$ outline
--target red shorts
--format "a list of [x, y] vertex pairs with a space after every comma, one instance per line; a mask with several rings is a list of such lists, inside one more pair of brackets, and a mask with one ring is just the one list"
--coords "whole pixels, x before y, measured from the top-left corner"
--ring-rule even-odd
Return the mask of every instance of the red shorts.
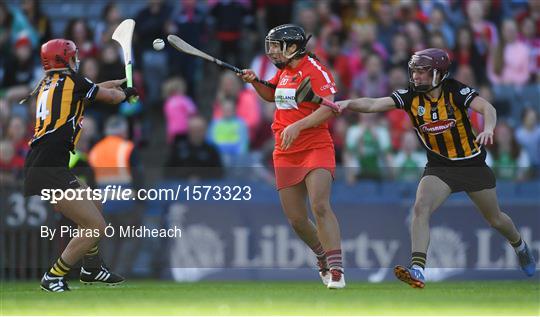
[[274, 151], [273, 157], [276, 180], [276, 184], [277, 190], [293, 186], [303, 181], [307, 174], [312, 170], [321, 168], [329, 171], [334, 178], [336, 164], [335, 161], [335, 153], [333, 147], [323, 147], [325, 148], [310, 149], [291, 153]]

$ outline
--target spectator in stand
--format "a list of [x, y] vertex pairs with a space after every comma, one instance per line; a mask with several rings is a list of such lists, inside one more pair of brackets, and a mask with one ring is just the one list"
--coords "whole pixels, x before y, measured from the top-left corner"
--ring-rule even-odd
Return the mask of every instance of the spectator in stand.
[[30, 41], [33, 48], [39, 46], [39, 35], [34, 29], [24, 13], [19, 6], [7, 4], [5, 0], [0, 3], [0, 44], [5, 40], [8, 40], [2, 44], [7, 46], [5, 52], [9, 52], [16, 41], [22, 36], [27, 37]]
[[99, 63], [98, 82], [111, 80], [115, 78], [121, 78], [125, 77], [125, 70], [123, 61], [119, 55], [118, 46], [116, 42], [110, 40], [103, 44], [102, 50], [100, 56]]
[[31, 24], [37, 33], [39, 40], [38, 46], [40, 46], [52, 38], [52, 32], [50, 20], [47, 15], [42, 12], [41, 7], [39, 0], [23, 0], [21, 4], [22, 9], [28, 20]]
[[10, 140], [4, 139], [0, 141], [0, 182], [2, 186], [15, 186], [19, 184], [22, 177], [22, 173], [24, 165], [24, 157], [16, 155], [14, 146]]
[[350, 22], [345, 23], [352, 29], [365, 24], [373, 24], [376, 22], [371, 1], [367, 0], [360, 0], [358, 1], [354, 1], [354, 8], [350, 11], [352, 15]]
[[392, 47], [390, 56], [387, 64], [388, 68], [398, 68], [407, 69], [411, 51], [411, 47], [410, 42], [408, 38], [405, 34], [401, 33], [395, 33], [392, 38]]
[[395, 179], [409, 181], [418, 181], [427, 162], [427, 156], [419, 149], [419, 145], [417, 137], [414, 132], [408, 130], [402, 136], [401, 147], [399, 151], [394, 157], [392, 166], [394, 170]]
[[[202, 2], [194, 0], [181, 0], [179, 9], [172, 15], [171, 20], [167, 25], [168, 33], [177, 35], [193, 46], [204, 51], [206, 46], [208, 29], [206, 22], [207, 18], [207, 14], [201, 4]], [[187, 54], [179, 54], [174, 48], [169, 48], [167, 52], [170, 65], [170, 69], [169, 76], [176, 76], [180, 75], [186, 82], [187, 88], [186, 93], [193, 98], [195, 95], [195, 90], [199, 78], [202, 65], [202, 60]]]
[[446, 42], [443, 34], [439, 31], [433, 31], [428, 35], [429, 37], [429, 46], [431, 47], [446, 50], [452, 60], [452, 51], [450, 51]]
[[28, 127], [24, 119], [18, 116], [15, 116], [10, 119], [7, 131], [7, 137], [12, 144], [14, 148], [15, 152], [15, 156], [25, 158], [27, 153], [29, 150], [28, 140], [29, 138], [29, 133]]
[[3, 66], [4, 72], [3, 80], [1, 85], [0, 90], [5, 90], [5, 95], [9, 104], [13, 104], [26, 97], [31, 92], [31, 85], [35, 84], [40, 68], [32, 57], [32, 46], [29, 38], [24, 35], [17, 39], [11, 53], [13, 54], [8, 57]]
[[[11, 53], [12, 45], [12, 32], [13, 16], [8, 8], [6, 3], [2, 1], [0, 4], [0, 62], [3, 66], [4, 62], [5, 56], [7, 56]], [[3, 76], [0, 73], [0, 82]]]
[[459, 65], [455, 72], [454, 78], [459, 81], [471, 87], [478, 87], [476, 77], [472, 67], [471, 66], [467, 64], [462, 64], [464, 65]]
[[248, 2], [234, 1], [217, 1], [216, 5], [211, 6], [209, 14], [210, 18], [210, 24], [215, 31], [215, 36], [220, 49], [219, 54], [220, 58], [234, 64], [240, 64], [241, 53], [242, 51], [240, 45], [243, 29], [254, 28], [254, 21], [250, 11], [250, 7]]
[[[105, 121], [107, 117], [118, 112], [118, 105], [113, 105], [102, 103], [98, 101], [94, 101], [90, 106], [86, 107], [85, 112], [85, 117], [90, 116], [98, 121], [98, 129], [99, 131], [103, 130]], [[81, 62], [80, 71], [83, 76], [93, 81], [94, 82], [98, 82], [100, 69], [99, 63], [97, 59], [93, 57], [89, 57]], [[124, 75], [118, 77], [119, 78], [126, 76]]]
[[540, 124], [538, 120], [538, 112], [532, 108], [528, 107], [523, 110], [521, 125], [517, 128], [515, 137], [517, 141], [528, 154], [534, 171], [536, 176], [540, 175]]
[[540, 29], [537, 34], [535, 27], [533, 18], [527, 17], [522, 20], [520, 25], [521, 39], [524, 44], [528, 46], [530, 54], [530, 60], [529, 69], [533, 77], [533, 81], [539, 82], [540, 80], [539, 76], [540, 72]]
[[[494, 98], [494, 94], [490, 85], [485, 83], [478, 88], [479, 96], [483, 98], [494, 106], [497, 111], [497, 116], [499, 120], [502, 120], [507, 122], [511, 122], [509, 117], [510, 113], [510, 104], [503, 100], [498, 100]], [[483, 127], [483, 120], [480, 114], [475, 115], [476, 111], [472, 113], [470, 113], [471, 123], [476, 131], [482, 131]]]
[[454, 31], [450, 25], [446, 20], [445, 13], [441, 5], [435, 5], [431, 11], [428, 24], [426, 25], [427, 31], [431, 33], [436, 32], [440, 32], [444, 38], [444, 42], [447, 44], [446, 48], [450, 49], [454, 49], [455, 42]]
[[389, 1], [381, 1], [378, 5], [376, 12], [377, 18], [377, 33], [378, 39], [384, 46], [387, 52], [392, 52], [392, 43], [394, 35], [398, 32], [399, 29], [393, 15], [393, 9]]
[[186, 84], [182, 77], [173, 77], [164, 82], [162, 89], [163, 98], [165, 101], [163, 112], [166, 120], [167, 138], [167, 143], [172, 144], [175, 139], [183, 139], [187, 136], [189, 119], [193, 116], [197, 114], [197, 108], [192, 99], [186, 95]]
[[221, 160], [218, 149], [212, 144], [206, 141], [207, 135], [207, 127], [206, 120], [202, 117], [196, 115], [190, 118], [188, 124], [188, 134], [187, 138], [176, 138], [172, 145], [169, 157], [166, 164], [166, 169], [165, 176], [169, 178], [176, 178], [187, 179], [191, 181], [196, 182], [202, 179], [215, 179], [223, 177], [223, 170]]
[[529, 61], [530, 52], [528, 46], [518, 38], [518, 31], [516, 23], [512, 20], [505, 20], [502, 25], [502, 39], [494, 49], [490, 51], [490, 55], [488, 61], [488, 76], [492, 84], [497, 85], [523, 86], [527, 83], [530, 77], [529, 65]]
[[[404, 132], [410, 130], [412, 127], [411, 122], [406, 112], [395, 109], [394, 110], [388, 111], [384, 114], [391, 128], [390, 133], [392, 148], [395, 152], [401, 148], [402, 136]], [[389, 88], [387, 91], [387, 95], [394, 91], [401, 89], [407, 89], [409, 85], [409, 79], [405, 69], [400, 66], [396, 66], [389, 71]]]
[[371, 54], [367, 56], [364, 71], [360, 72], [353, 80], [353, 94], [356, 96], [366, 97], [367, 96], [375, 98], [385, 96], [387, 95], [388, 87], [388, 77], [382, 70], [384, 69], [383, 62], [379, 56], [375, 54]]
[[519, 40], [517, 26], [513, 20], [505, 20], [502, 25], [502, 40], [490, 51], [490, 55], [488, 59], [487, 74], [490, 81], [493, 85], [494, 92], [497, 99], [507, 100], [511, 105], [511, 116], [512, 122], [517, 122], [525, 105], [519, 97], [521, 90], [529, 80], [530, 76], [530, 58], [530, 52], [528, 46]]
[[167, 35], [166, 30], [166, 24], [170, 19], [172, 13], [172, 9], [167, 2], [160, 0], [148, 0], [148, 5], [136, 14], [136, 25], [134, 37], [136, 39], [134, 43], [135, 59], [140, 66], [138, 66], [144, 74], [144, 81], [146, 94], [144, 102], [151, 107], [161, 107], [160, 98], [160, 91], [161, 85], [169, 72], [169, 65], [168, 56], [162, 52], [157, 52], [153, 49], [152, 44], [154, 39], [159, 38], [165, 39]]
[[378, 118], [378, 114], [358, 114], [358, 124], [349, 127], [346, 136], [346, 147], [344, 155], [344, 162], [346, 167], [351, 167], [359, 172], [353, 173], [347, 173], [346, 177], [349, 185], [358, 179], [358, 178], [380, 180], [386, 172], [384, 168], [390, 166], [390, 137], [388, 127], [382, 124]]
[[249, 140], [247, 125], [244, 120], [236, 115], [235, 110], [235, 103], [234, 99], [226, 98], [221, 101], [221, 106], [222, 114], [221, 118], [213, 120], [210, 125], [208, 139], [212, 144], [216, 145], [218, 149], [223, 162], [224, 166], [228, 167], [235, 166], [244, 156], [248, 152]]
[[486, 163], [491, 166], [498, 180], [517, 180], [521, 181], [527, 179], [530, 175], [530, 160], [525, 150], [521, 148], [514, 135], [512, 128], [507, 124], [500, 121], [495, 129], [494, 138], [494, 142], [490, 150], [486, 159]]
[[78, 51], [79, 59], [83, 60], [89, 57], [97, 57], [99, 52], [97, 45], [93, 41], [93, 34], [91, 30], [88, 25], [86, 20], [81, 18], [72, 18], [68, 23], [65, 30], [65, 39], [71, 40], [77, 45]]
[[122, 17], [118, 6], [116, 2], [110, 1], [103, 8], [101, 16], [101, 20], [96, 25], [95, 29], [94, 44], [95, 42], [100, 49], [104, 45], [111, 40], [113, 32], [116, 28], [122, 21]]
[[414, 21], [408, 21], [404, 26], [404, 31], [407, 36], [409, 40], [410, 46], [413, 52], [419, 51], [427, 48], [426, 39], [426, 32], [422, 24], [418, 22]]
[[492, 23], [485, 19], [485, 11], [484, 2], [480, 0], [471, 0], [466, 3], [466, 14], [468, 18], [468, 22], [474, 36], [474, 42], [479, 53], [482, 57], [485, 60], [491, 47], [497, 46], [498, 40], [498, 35], [496, 26]]
[[486, 74], [485, 60], [480, 55], [476, 46], [473, 41], [473, 34], [471, 30], [468, 26], [461, 26], [457, 32], [457, 36], [456, 45], [453, 52], [452, 72], [455, 72], [460, 65], [467, 65], [471, 66], [475, 75], [480, 83], [485, 83], [487, 79]]
[[293, 0], [256, 0], [256, 13], [258, 21], [263, 21], [267, 29], [270, 29], [282, 24], [290, 23], [292, 19], [293, 6], [294, 2]]
[[261, 120], [261, 108], [258, 97], [255, 91], [243, 87], [240, 79], [233, 73], [229, 71], [224, 71], [221, 76], [215, 101], [213, 107], [213, 120], [219, 119], [223, 117], [222, 102], [224, 100], [234, 100], [235, 109], [236, 115], [244, 121], [248, 128], [249, 134], [249, 140], [253, 139], [254, 135]]
[[316, 53], [320, 60], [325, 62], [330, 68], [333, 74], [335, 75], [336, 85], [338, 89], [338, 94], [337, 99], [341, 99], [340, 96], [348, 96], [350, 92], [352, 84], [351, 57], [343, 53], [341, 37], [338, 33], [332, 33], [328, 38], [324, 50], [318, 51]]

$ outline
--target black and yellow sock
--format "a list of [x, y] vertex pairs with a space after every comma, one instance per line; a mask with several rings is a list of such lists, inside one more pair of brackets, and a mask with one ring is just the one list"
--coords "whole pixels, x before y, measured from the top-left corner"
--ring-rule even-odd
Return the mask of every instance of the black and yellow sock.
[[418, 252], [413, 252], [412, 255], [411, 266], [416, 265], [422, 268], [423, 269], [425, 268], [426, 260], [426, 253]]
[[51, 268], [49, 271], [50, 274], [57, 276], [64, 276], [68, 274], [71, 268], [72, 267], [68, 264], [60, 257]]
[[96, 245], [88, 251], [83, 258], [83, 267], [88, 268], [99, 268], [101, 264], [101, 259], [99, 256], [99, 250], [98, 245]]

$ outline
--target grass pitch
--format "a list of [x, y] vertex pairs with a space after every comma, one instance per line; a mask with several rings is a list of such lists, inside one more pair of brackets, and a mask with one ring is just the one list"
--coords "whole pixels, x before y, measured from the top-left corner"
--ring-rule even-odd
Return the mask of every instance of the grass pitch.
[[492, 315], [540, 315], [540, 282], [536, 279], [525, 281], [492, 281], [436, 282], [428, 283], [425, 289], [414, 289], [400, 282], [389, 282], [374, 284], [359, 282], [348, 283], [347, 288], [342, 290], [328, 290], [319, 282], [282, 282], [278, 281], [240, 282], [235, 281], [186, 283], [132, 280], [115, 287], [96, 285], [87, 286], [74, 281], [69, 284], [73, 292], [58, 294], [41, 291], [37, 282], [2, 282], [0, 288], [0, 315]]

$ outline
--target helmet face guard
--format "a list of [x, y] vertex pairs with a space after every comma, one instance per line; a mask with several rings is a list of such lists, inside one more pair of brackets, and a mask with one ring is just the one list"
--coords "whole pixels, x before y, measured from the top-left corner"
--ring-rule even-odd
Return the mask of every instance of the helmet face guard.
[[[278, 40], [270, 39], [267, 37], [265, 40], [265, 54], [268, 55], [275, 53], [279, 53], [283, 55], [286, 59], [291, 59], [297, 55], [302, 50], [298, 49], [290, 54], [287, 54], [287, 42]], [[279, 46], [279, 51], [277, 51], [271, 52], [272, 47], [276, 47], [274, 46]]]
[[[304, 31], [301, 27], [291, 24], [286, 24], [271, 29], [265, 39], [265, 54], [271, 59], [275, 66], [281, 69], [285, 67], [293, 58], [306, 53], [306, 45], [311, 36], [306, 37]], [[286, 61], [275, 61], [272, 57], [273, 54], [280, 54], [288, 60]], [[292, 45], [296, 45], [296, 49], [293, 53], [288, 50]]]

